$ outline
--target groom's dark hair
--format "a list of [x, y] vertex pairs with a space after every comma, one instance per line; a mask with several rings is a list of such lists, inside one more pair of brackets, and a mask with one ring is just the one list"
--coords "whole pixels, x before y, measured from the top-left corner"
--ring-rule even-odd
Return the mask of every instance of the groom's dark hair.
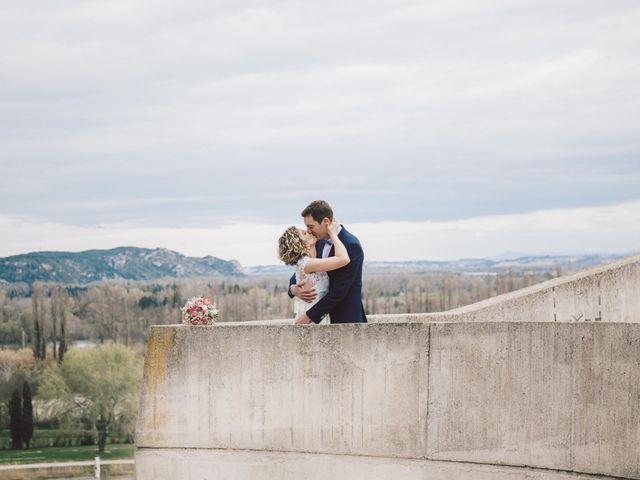
[[302, 211], [301, 216], [304, 217], [311, 216], [316, 222], [321, 223], [325, 217], [332, 221], [333, 219], [333, 211], [329, 204], [325, 201], [321, 200], [317, 200], [312, 202]]

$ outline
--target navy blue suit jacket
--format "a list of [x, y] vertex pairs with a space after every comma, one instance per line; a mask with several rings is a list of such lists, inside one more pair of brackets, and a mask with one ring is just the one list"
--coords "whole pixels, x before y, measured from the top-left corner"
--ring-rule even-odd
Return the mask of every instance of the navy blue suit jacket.
[[[344, 243], [350, 258], [350, 263], [338, 269], [328, 272], [330, 283], [329, 292], [312, 307], [306, 313], [313, 322], [319, 323], [325, 314], [330, 314], [331, 323], [367, 323], [362, 302], [362, 273], [364, 254], [359, 240], [342, 226], [339, 236], [340, 240]], [[316, 244], [317, 257], [321, 258], [325, 242], [320, 240]], [[335, 247], [332, 247], [328, 256], [335, 256]], [[295, 273], [290, 280], [290, 286], [295, 283]]]

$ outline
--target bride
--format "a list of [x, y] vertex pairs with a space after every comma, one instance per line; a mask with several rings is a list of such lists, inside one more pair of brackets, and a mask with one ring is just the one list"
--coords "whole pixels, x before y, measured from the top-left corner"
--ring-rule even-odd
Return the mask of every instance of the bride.
[[[327, 231], [335, 249], [335, 257], [317, 258], [316, 237], [304, 230], [293, 226], [288, 228], [279, 239], [279, 257], [287, 265], [296, 266], [296, 284], [306, 283], [307, 287], [311, 282], [315, 287], [317, 296], [313, 302], [308, 303], [294, 296], [294, 312], [296, 317], [305, 312], [327, 294], [329, 287], [329, 277], [326, 272], [335, 270], [348, 264], [350, 259], [345, 246], [339, 238], [340, 225], [334, 220]], [[324, 324], [329, 323], [329, 316], [327, 316], [319, 323]]]

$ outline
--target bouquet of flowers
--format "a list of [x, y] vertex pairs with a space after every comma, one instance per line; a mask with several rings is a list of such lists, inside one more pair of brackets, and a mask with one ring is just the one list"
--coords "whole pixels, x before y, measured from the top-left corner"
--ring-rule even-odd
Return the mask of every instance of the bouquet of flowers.
[[188, 325], [209, 325], [215, 322], [218, 317], [218, 311], [214, 302], [213, 304], [210, 299], [205, 297], [193, 297], [188, 299], [184, 307], [181, 308], [182, 316], [182, 323]]

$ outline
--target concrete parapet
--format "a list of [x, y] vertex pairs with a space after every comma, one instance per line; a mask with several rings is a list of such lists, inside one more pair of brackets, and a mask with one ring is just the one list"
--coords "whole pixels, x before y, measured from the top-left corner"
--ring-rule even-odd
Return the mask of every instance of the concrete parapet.
[[426, 421], [428, 369], [428, 328], [421, 324], [375, 325], [357, 328], [352, 325], [336, 325], [313, 327], [265, 325], [220, 324], [212, 327], [152, 327], [148, 344], [144, 386], [137, 428], [136, 442], [139, 447], [232, 449], [312, 452], [410, 457], [420, 457], [426, 454]]
[[[193, 472], [201, 467], [173, 462], [177, 449], [208, 465], [215, 462], [221, 473], [209, 478], [300, 478], [272, 475], [273, 468], [294, 472], [314, 470], [319, 458], [334, 461], [377, 478], [391, 463], [407, 471], [405, 478], [431, 478], [423, 472], [437, 461], [528, 467], [565, 471], [640, 479], [640, 325], [636, 323], [429, 323], [425, 322], [354, 324], [301, 327], [266, 322], [262, 324], [220, 324], [208, 327], [163, 326], [151, 328], [145, 367], [145, 377], [136, 437], [137, 478], [201, 478], [196, 476], [158, 476], [158, 465], [170, 463]], [[246, 455], [251, 450], [251, 474], [231, 474], [247, 470], [234, 455]], [[332, 478], [332, 467], [326, 465], [308, 478]], [[317, 454], [316, 460], [302, 462], [296, 455]], [[381, 459], [361, 465], [360, 457]], [[305, 467], [285, 466], [290, 460]], [[410, 460], [423, 462], [418, 469]], [[562, 478], [522, 476], [518, 478]]]
[[447, 312], [431, 314], [371, 316], [369, 324], [293, 326], [290, 320], [217, 324], [209, 327], [159, 326], [150, 329], [136, 439], [136, 470], [138, 479], [212, 478], [217, 480], [402, 478], [407, 479], [510, 479], [621, 478], [640, 478], [640, 255]]
[[573, 323], [592, 322], [640, 322], [640, 254], [611, 263], [602, 265], [564, 276], [459, 308], [444, 312], [425, 314], [369, 315], [370, 322], [462, 321], [467, 322], [493, 322], [497, 321], [514, 322], [569, 322]]
[[427, 456], [432, 459], [526, 466], [619, 476], [640, 479], [640, 324], [587, 324], [497, 323], [453, 323], [432, 325], [430, 338], [429, 399]]

